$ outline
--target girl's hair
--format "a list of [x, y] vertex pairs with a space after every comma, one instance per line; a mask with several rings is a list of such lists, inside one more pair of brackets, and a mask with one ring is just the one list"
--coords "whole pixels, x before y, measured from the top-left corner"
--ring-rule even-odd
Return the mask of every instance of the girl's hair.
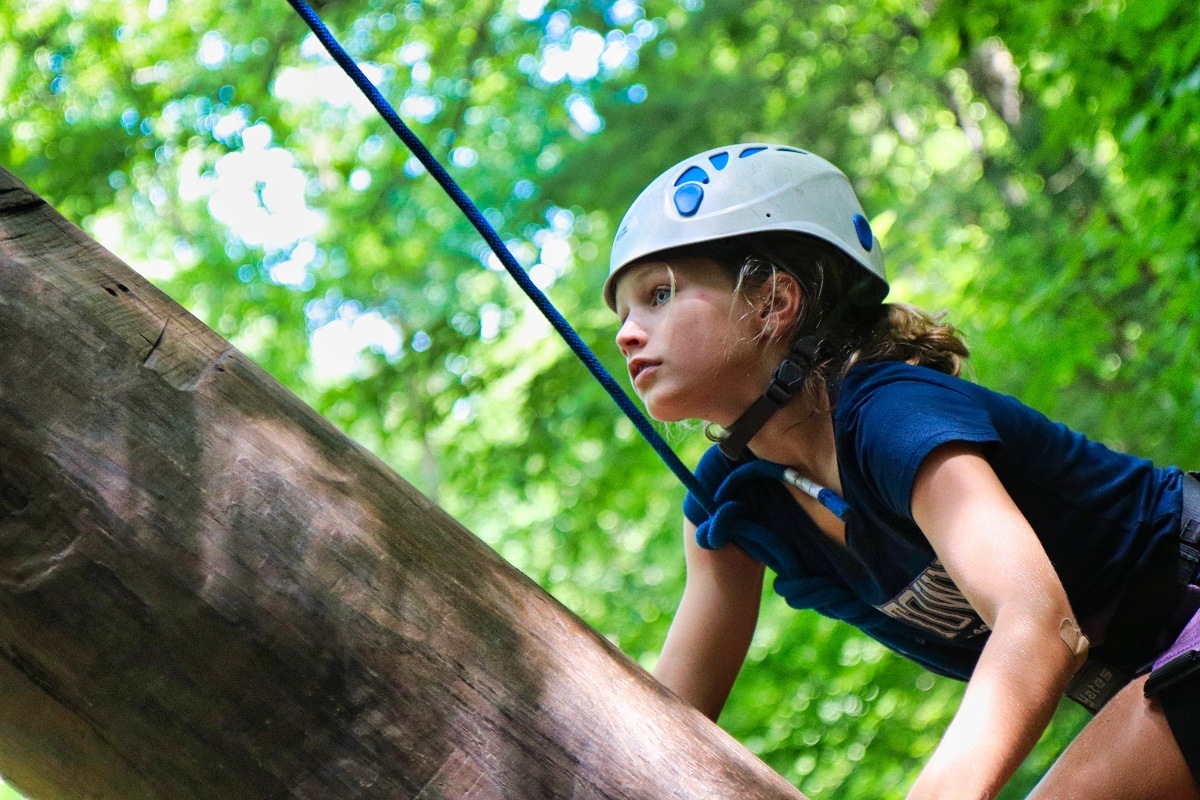
[[[803, 303], [790, 329], [779, 333], [792, 343], [813, 332], [845, 299], [863, 270], [838, 248], [816, 237], [793, 234], [760, 234], [682, 248], [673, 255], [711, 258], [729, 272], [735, 282], [734, 295], [749, 300], [769, 286], [772, 290], [766, 302], [774, 303], [773, 289], [781, 273], [792, 276], [801, 286]], [[937, 316], [905, 303], [882, 303], [863, 308], [843, 310], [823, 337], [818, 360], [805, 382], [804, 391], [818, 397], [831, 380], [839, 380], [857, 362], [898, 361], [928, 367], [953, 376], [960, 374], [970, 353], [958, 331]]]

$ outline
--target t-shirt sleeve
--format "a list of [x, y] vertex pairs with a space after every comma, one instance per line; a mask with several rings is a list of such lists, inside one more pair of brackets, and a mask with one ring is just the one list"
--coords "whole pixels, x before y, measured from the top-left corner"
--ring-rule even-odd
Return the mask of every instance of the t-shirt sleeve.
[[928, 454], [940, 445], [952, 442], [995, 443], [1001, 439], [986, 409], [977, 401], [955, 388], [922, 380], [906, 380], [878, 386], [859, 408], [854, 441], [858, 463], [864, 475], [874, 486], [882, 500], [892, 512], [911, 520], [911, 494], [917, 471]]
[[[721, 453], [718, 447], [714, 445], [705, 452], [697, 466], [695, 473], [700, 484], [709, 490], [710, 495], [714, 494], [723, 481], [732, 471], [736, 465]], [[683, 503], [683, 510], [686, 518], [698, 526], [708, 519], [709, 515], [697, 499], [689, 492], [685, 497]]]

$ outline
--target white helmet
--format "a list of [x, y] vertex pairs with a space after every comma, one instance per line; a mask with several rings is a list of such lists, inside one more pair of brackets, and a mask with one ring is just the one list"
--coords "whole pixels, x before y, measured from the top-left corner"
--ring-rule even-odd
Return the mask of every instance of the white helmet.
[[626, 267], [645, 256], [677, 247], [757, 233], [788, 232], [812, 235], [838, 247], [863, 268], [881, 300], [887, 289], [881, 249], [846, 176], [830, 162], [798, 148], [768, 144], [743, 144], [709, 150], [677, 164], [656, 178], [637, 198], [623, 217], [611, 250], [609, 275], [604, 286], [604, 299], [615, 310], [615, 277]]

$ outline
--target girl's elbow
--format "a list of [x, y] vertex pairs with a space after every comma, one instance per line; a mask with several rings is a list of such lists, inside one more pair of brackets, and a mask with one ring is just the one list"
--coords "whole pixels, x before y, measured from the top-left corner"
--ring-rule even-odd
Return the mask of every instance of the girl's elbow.
[[1024, 656], [1039, 661], [1055, 663], [1069, 677], [1087, 661], [1089, 642], [1079, 625], [1069, 605], [1062, 603], [1037, 603], [1012, 607], [1002, 607], [998, 612], [992, 636], [1000, 635], [1017, 643], [1019, 652]]

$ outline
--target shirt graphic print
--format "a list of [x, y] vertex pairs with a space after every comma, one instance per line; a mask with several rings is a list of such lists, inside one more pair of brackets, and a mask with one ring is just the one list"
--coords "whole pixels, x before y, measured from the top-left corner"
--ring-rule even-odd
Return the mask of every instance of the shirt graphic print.
[[988, 632], [989, 628], [982, 620], [961, 592], [939, 560], [935, 559], [922, 573], [893, 599], [877, 608], [886, 615], [924, 629], [947, 639], [960, 639], [971, 638]]

